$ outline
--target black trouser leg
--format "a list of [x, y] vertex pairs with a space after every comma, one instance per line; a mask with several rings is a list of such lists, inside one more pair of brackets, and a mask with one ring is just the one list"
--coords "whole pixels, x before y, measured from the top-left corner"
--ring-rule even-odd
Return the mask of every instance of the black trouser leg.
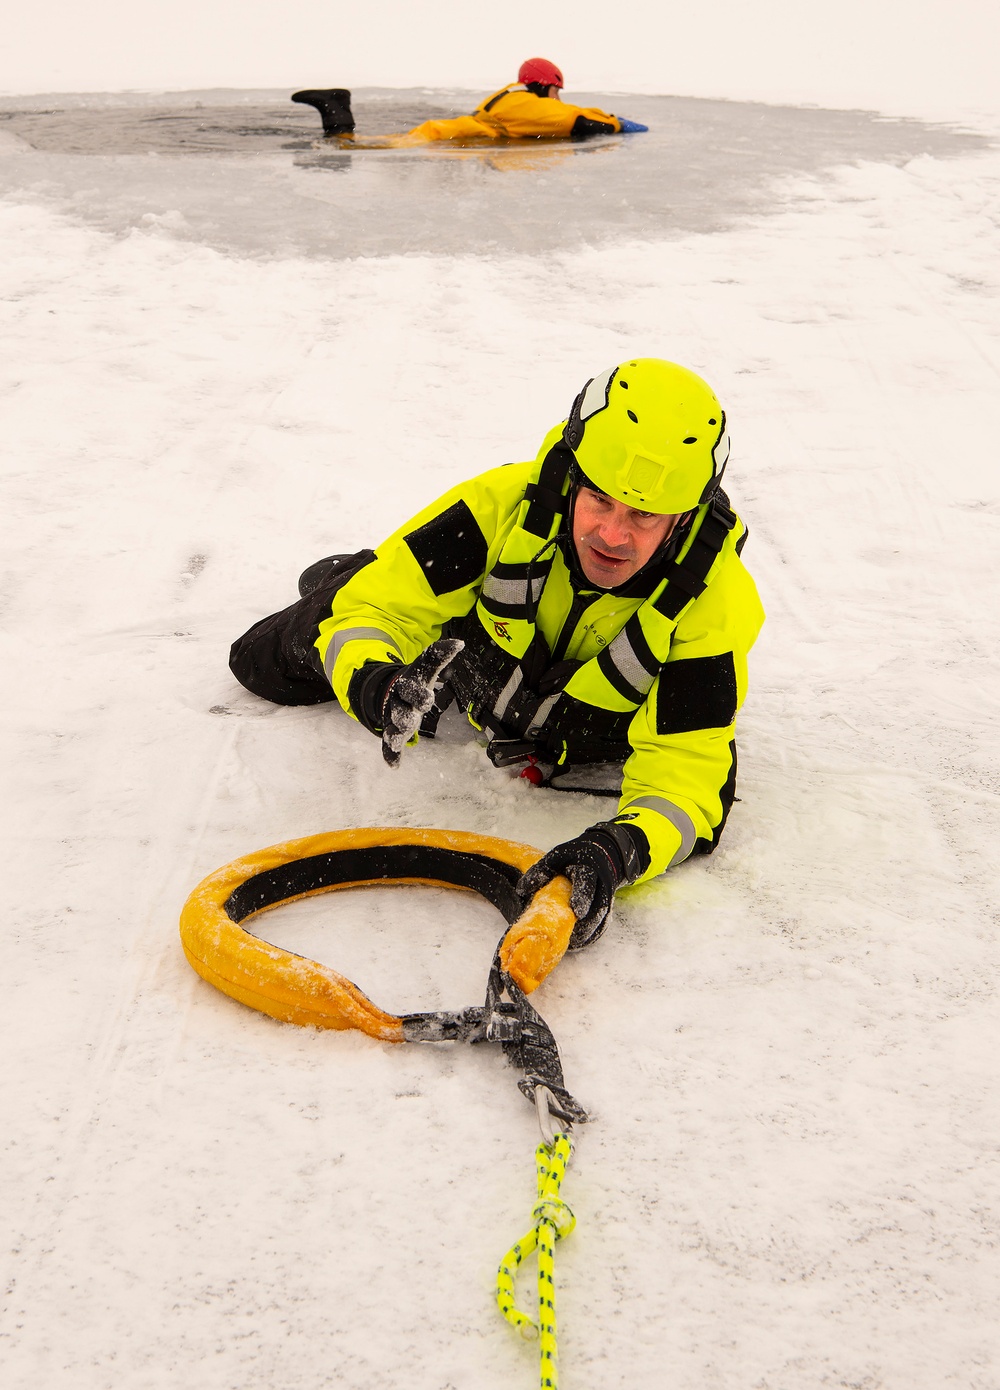
[[330, 702], [336, 698], [321, 665], [314, 645], [321, 620], [329, 616], [333, 597], [356, 573], [375, 558], [374, 551], [364, 550], [350, 556], [315, 590], [280, 612], [261, 619], [231, 646], [229, 662], [232, 673], [244, 687], [262, 698], [284, 705], [311, 705]]

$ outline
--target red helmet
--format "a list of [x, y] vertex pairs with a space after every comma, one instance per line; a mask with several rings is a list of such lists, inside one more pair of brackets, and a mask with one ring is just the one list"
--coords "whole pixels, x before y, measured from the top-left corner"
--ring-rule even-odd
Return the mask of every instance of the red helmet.
[[518, 73], [518, 81], [523, 84], [537, 83], [547, 86], [554, 86], [562, 90], [564, 83], [563, 75], [557, 66], [547, 59], [535, 57], [523, 62]]

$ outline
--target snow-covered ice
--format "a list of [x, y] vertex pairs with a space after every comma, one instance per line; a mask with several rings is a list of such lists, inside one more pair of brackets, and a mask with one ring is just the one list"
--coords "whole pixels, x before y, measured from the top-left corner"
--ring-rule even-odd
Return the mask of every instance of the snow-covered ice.
[[[404, 1047], [279, 1025], [213, 992], [183, 961], [175, 924], [190, 887], [220, 864], [279, 840], [355, 824], [454, 826], [549, 845], [607, 814], [607, 802], [544, 793], [493, 769], [454, 719], [390, 773], [370, 736], [331, 709], [273, 709], [232, 683], [227, 646], [252, 620], [289, 602], [306, 562], [377, 540], [456, 479], [533, 451], [589, 374], [638, 351], [682, 360], [715, 383], [732, 419], [731, 496], [752, 530], [745, 557], [769, 610], [742, 719], [740, 796], [719, 851], [621, 898], [615, 925], [591, 951], [565, 960], [535, 998], [559, 1040], [570, 1087], [594, 1112], [564, 1187], [579, 1227], [558, 1252], [562, 1384], [573, 1388], [991, 1390], [998, 1388], [998, 850], [1000, 790], [998, 371], [1000, 364], [1000, 153], [993, 135], [807, 113], [816, 147], [803, 154], [804, 117], [764, 114], [767, 141], [721, 155], [690, 102], [673, 110], [690, 152], [733, 178], [687, 179], [674, 216], [666, 140], [508, 167], [430, 157], [317, 169], [326, 152], [82, 153], [36, 148], [11, 118], [0, 129], [5, 477], [3, 576], [8, 917], [3, 1017], [4, 1384], [17, 1388], [462, 1390], [534, 1384], [535, 1360], [492, 1307], [494, 1264], [529, 1222], [534, 1118], [496, 1054]], [[389, 1010], [461, 1006], [478, 1001], [500, 919], [464, 894], [402, 889], [314, 898], [259, 923], [273, 939], [336, 965]], [[364, 198], [379, 216], [363, 255]], [[563, 207], [565, 239], [537, 208]], [[733, 105], [727, 132], [760, 113]]]
[[[0, 98], [0, 175], [8, 191], [30, 194], [114, 234], [158, 224], [170, 235], [225, 251], [271, 258], [301, 255], [336, 259], [417, 251], [455, 254], [538, 253], [729, 228], [749, 213], [773, 209], [782, 181], [860, 159], [900, 166], [921, 155], [952, 156], [987, 145], [988, 134], [857, 111], [833, 111], [664, 96], [575, 93], [573, 98], [641, 120], [651, 127], [645, 136], [471, 150], [439, 145], [417, 150], [354, 152], [323, 142], [317, 111], [289, 102], [287, 92], [222, 92]], [[476, 101], [472, 93], [362, 89], [353, 95], [359, 136], [406, 130], [424, 118], [460, 115]]]

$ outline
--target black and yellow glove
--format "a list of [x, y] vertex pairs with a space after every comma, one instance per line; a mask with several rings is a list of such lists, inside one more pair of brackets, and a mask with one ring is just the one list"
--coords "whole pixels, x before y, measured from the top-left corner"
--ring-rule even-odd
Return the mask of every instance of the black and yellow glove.
[[580, 949], [597, 940], [607, 926], [615, 892], [619, 887], [633, 882], [645, 872], [650, 862], [648, 841], [642, 829], [624, 822], [611, 821], [595, 824], [575, 838], [555, 847], [523, 874], [516, 887], [517, 894], [526, 900], [558, 874], [566, 874], [572, 885], [570, 904], [577, 921], [570, 940], [569, 950]]
[[376, 662], [365, 663], [353, 676], [348, 691], [349, 703], [359, 721], [372, 732], [381, 735], [383, 756], [390, 766], [398, 766], [403, 748], [418, 731], [423, 718], [434, 706], [436, 696], [445, 680], [448, 667], [465, 645], [461, 640], [444, 638], [431, 644], [411, 664]]

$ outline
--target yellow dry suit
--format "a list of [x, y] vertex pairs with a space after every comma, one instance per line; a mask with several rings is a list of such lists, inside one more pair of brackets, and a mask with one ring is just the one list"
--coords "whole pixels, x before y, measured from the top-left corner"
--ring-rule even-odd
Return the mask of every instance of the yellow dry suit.
[[571, 491], [569, 453], [559, 426], [548, 435], [536, 460], [495, 469], [454, 488], [399, 529], [334, 597], [330, 616], [321, 621], [315, 646], [337, 698], [349, 715], [351, 680], [366, 662], [411, 661], [442, 634], [464, 638], [465, 646], [448, 674], [451, 688], [473, 723], [493, 736], [489, 751], [499, 766], [531, 755], [554, 770], [552, 786], [572, 770], [617, 763], [621, 780], [618, 818], [635, 822], [650, 841], [649, 879], [693, 853], [714, 850], [734, 798], [736, 770], [735, 719], [747, 686], [747, 656], [765, 616], [754, 584], [739, 557], [747, 530], [720, 496], [700, 506], [644, 592], [629, 597], [592, 588], [576, 571], [564, 532]]
[[602, 133], [617, 133], [621, 128], [618, 118], [597, 108], [582, 108], [554, 98], [540, 97], [531, 92], [522, 84], [510, 84], [483, 101], [472, 115], [446, 120], [429, 120], [404, 135], [393, 139], [395, 144], [415, 144], [433, 141], [463, 140], [582, 137]]

